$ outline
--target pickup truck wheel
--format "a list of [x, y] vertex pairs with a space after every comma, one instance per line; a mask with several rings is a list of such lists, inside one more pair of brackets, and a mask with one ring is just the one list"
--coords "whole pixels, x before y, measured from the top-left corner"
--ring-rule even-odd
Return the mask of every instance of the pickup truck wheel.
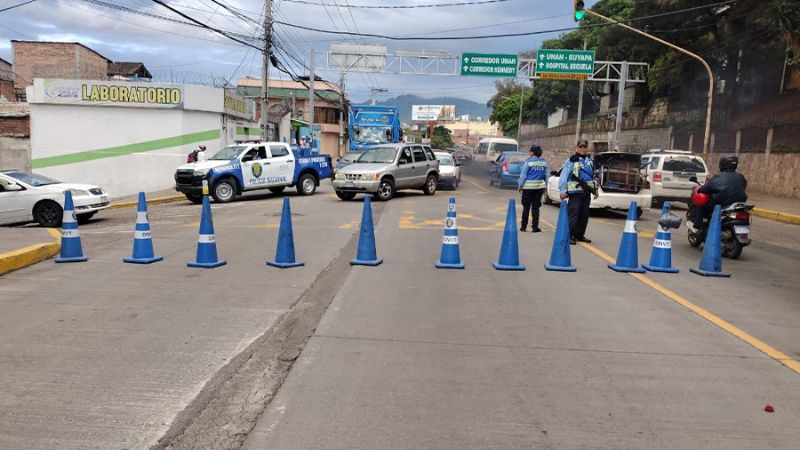
[[203, 200], [203, 196], [202, 195], [194, 194], [185, 194], [186, 198], [191, 202], [195, 204], [201, 204]]
[[299, 194], [308, 196], [314, 194], [316, 189], [316, 179], [313, 174], [308, 173], [304, 173], [299, 179], [297, 185], [297, 191]]
[[283, 192], [285, 188], [285, 186], [281, 186], [277, 187], [273, 187], [268, 189], [274, 194], [279, 194]]
[[377, 192], [373, 196], [376, 201], [388, 201], [394, 196], [395, 192], [395, 185], [391, 180], [385, 179], [380, 181], [379, 187]]
[[436, 191], [438, 179], [435, 175], [429, 175], [426, 180], [426, 182], [422, 189], [425, 195], [434, 195]]
[[33, 212], [34, 218], [42, 227], [56, 227], [61, 225], [63, 213], [62, 207], [54, 201], [47, 200], [41, 202], [36, 205]]
[[342, 200], [347, 201], [354, 199], [356, 195], [356, 193], [352, 192], [347, 192], [337, 191], [335, 192], [338, 198]]
[[229, 202], [233, 200], [236, 194], [236, 182], [229, 178], [227, 178], [219, 181], [215, 184], [212, 193], [212, 195], [215, 201], [221, 203], [225, 203]]

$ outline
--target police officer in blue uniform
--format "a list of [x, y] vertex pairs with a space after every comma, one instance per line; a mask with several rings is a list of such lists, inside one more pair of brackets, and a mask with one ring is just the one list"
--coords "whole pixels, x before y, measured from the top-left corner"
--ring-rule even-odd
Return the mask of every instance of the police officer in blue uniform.
[[518, 190], [521, 195], [521, 201], [523, 208], [520, 231], [525, 232], [527, 228], [529, 212], [531, 216], [532, 232], [536, 233], [542, 231], [539, 227], [539, 214], [542, 196], [546, 187], [546, 180], [548, 172], [547, 162], [541, 158], [542, 152], [542, 148], [538, 145], [533, 144], [530, 149], [530, 157], [522, 164], [520, 176], [518, 182]]
[[577, 144], [576, 153], [566, 161], [561, 171], [559, 182], [560, 197], [562, 201], [568, 198], [570, 244], [575, 245], [577, 241], [589, 243], [592, 241], [585, 236], [588, 223], [590, 205], [592, 196], [597, 197], [597, 191], [594, 176], [593, 160], [588, 154], [588, 141], [580, 140]]

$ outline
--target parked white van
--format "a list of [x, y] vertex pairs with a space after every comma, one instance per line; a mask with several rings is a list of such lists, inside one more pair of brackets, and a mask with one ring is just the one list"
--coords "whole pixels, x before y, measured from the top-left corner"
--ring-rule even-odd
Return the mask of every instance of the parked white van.
[[480, 140], [474, 154], [476, 161], [482, 161], [486, 162], [495, 161], [501, 153], [509, 151], [515, 152], [519, 151], [518, 147], [518, 143], [515, 139], [500, 137], [493, 137], [489, 138], [484, 138]]

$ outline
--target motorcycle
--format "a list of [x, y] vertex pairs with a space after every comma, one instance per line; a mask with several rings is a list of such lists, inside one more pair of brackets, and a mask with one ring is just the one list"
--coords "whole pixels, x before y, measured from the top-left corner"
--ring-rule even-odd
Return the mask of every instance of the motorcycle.
[[[723, 256], [730, 259], [738, 259], [744, 247], [750, 245], [750, 212], [754, 206], [739, 202], [722, 207], [720, 216], [721, 224], [721, 248]], [[700, 184], [695, 176], [689, 179], [697, 184], [692, 190], [692, 194], [687, 215], [687, 224], [691, 222], [693, 226], [688, 228], [688, 242], [693, 247], [697, 247], [705, 241], [708, 229], [709, 219], [704, 219], [703, 224], [693, 224], [691, 212], [694, 206], [705, 206], [710, 200], [710, 195], [698, 192]]]

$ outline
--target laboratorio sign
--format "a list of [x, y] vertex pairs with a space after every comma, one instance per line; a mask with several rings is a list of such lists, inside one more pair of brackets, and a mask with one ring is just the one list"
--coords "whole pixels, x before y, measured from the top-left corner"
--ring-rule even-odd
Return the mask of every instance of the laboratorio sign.
[[181, 88], [149, 86], [98, 85], [86, 83], [81, 83], [79, 93], [74, 86], [49, 86], [46, 91], [49, 97], [67, 99], [72, 98], [88, 102], [132, 103], [145, 104], [154, 104], [176, 106], [181, 105], [183, 101], [183, 93]]

